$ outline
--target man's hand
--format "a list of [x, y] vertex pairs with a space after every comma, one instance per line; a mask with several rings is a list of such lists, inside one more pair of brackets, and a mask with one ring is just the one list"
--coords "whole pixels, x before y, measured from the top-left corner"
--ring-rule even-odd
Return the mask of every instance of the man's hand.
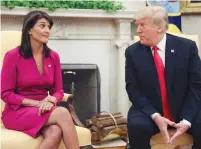
[[158, 127], [164, 138], [166, 144], [169, 144], [170, 140], [170, 139], [167, 128], [168, 128], [168, 125], [173, 126], [177, 125], [176, 124], [176, 123], [171, 121], [166, 118], [161, 116], [162, 115], [157, 115], [157, 117], [156, 115], [154, 119], [153, 119], [155, 123]]
[[174, 125], [172, 126], [175, 127], [177, 129], [176, 133], [172, 136], [169, 143], [171, 144], [176, 138], [184, 133], [189, 129], [189, 125], [188, 125], [181, 121], [181, 122]]

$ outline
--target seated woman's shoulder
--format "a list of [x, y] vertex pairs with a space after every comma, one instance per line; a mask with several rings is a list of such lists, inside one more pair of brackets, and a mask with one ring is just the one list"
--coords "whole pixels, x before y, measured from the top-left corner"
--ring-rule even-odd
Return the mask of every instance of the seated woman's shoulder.
[[58, 58], [59, 56], [59, 55], [56, 51], [52, 50], [50, 52], [50, 56], [54, 58]]
[[12, 57], [20, 56], [19, 50], [19, 46], [14, 48], [13, 48], [7, 51], [6, 54], [7, 55], [11, 56]]
[[51, 49], [51, 50], [50, 54], [53, 55], [58, 55], [58, 53], [54, 50]]

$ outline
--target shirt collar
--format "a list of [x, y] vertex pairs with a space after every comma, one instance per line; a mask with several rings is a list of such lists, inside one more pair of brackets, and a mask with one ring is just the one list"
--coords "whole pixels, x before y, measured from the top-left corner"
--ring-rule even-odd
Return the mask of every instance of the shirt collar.
[[[160, 42], [156, 45], [161, 51], [165, 51], [166, 43], [166, 34], [164, 34], [164, 35]], [[153, 48], [152, 46], [151, 49]]]

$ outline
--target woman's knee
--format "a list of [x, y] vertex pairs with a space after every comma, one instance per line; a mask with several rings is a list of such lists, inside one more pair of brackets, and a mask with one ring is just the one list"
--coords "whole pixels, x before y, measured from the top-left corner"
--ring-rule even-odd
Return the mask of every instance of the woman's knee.
[[46, 122], [45, 126], [49, 126], [55, 124], [59, 125], [60, 126], [66, 121], [71, 121], [72, 123], [72, 119], [71, 115], [67, 109], [63, 107], [58, 107], [55, 109], [54, 110], [49, 117], [48, 121]]
[[65, 120], [63, 119], [67, 120], [65, 119], [69, 120], [72, 120], [72, 117], [69, 111], [67, 111], [69, 110], [63, 107], [57, 107], [55, 110], [57, 118], [61, 120]]

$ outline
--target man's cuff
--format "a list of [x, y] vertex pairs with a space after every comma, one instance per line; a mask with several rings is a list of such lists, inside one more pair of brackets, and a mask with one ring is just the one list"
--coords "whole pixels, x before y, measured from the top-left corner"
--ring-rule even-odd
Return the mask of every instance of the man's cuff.
[[157, 115], [161, 115], [159, 113], [155, 113], [151, 115], [152, 121]]
[[188, 121], [184, 119], [180, 122], [184, 122], [183, 123], [188, 125], [190, 129], [191, 126], [191, 123]]

